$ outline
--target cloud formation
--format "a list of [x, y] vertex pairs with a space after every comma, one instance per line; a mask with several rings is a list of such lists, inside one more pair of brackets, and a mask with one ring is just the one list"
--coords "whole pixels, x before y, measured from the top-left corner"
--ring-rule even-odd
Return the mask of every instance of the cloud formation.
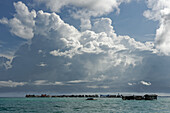
[[0, 23], [5, 24], [7, 24], [10, 28], [11, 33], [16, 35], [17, 36], [25, 39], [29, 39], [33, 38], [34, 34], [33, 32], [33, 28], [35, 24], [34, 18], [36, 17], [36, 13], [35, 10], [30, 11], [32, 12], [29, 11], [27, 6], [24, 3], [20, 2], [16, 2], [18, 3], [14, 3], [15, 11], [16, 9], [16, 15], [15, 13], [14, 18], [8, 20], [7, 18], [2, 18], [0, 21]]
[[142, 81], [140, 83], [147, 86], [150, 86], [152, 84], [150, 82]]
[[48, 82], [48, 80], [37, 80], [33, 82], [33, 85], [39, 85], [37, 86], [46, 85], [63, 85], [63, 83], [61, 82]]
[[28, 83], [24, 82], [14, 82], [10, 80], [6, 81], [0, 81], [0, 87], [12, 87], [23, 86]]
[[130, 83], [129, 81], [128, 85], [131, 86], [132, 86], [136, 85], [136, 86], [141, 84], [145, 86], [150, 86], [151, 84], [152, 83], [148, 82], [142, 80], [142, 81], [135, 83], [136, 82]]
[[115, 9], [119, 14], [119, 5], [122, 3], [127, 3], [131, 1], [132, 0], [96, 0], [98, 1], [90, 0], [85, 0], [87, 1], [82, 0], [76, 1], [78, 0], [33, 0], [38, 4], [43, 4], [49, 9], [54, 12], [60, 12], [60, 11], [63, 7], [67, 7], [69, 6], [74, 10], [70, 10], [70, 13], [74, 18], [79, 19], [80, 19], [81, 23], [81, 25], [80, 27], [82, 31], [84, 31], [91, 28], [90, 18], [93, 16], [93, 17], [97, 17], [108, 14], [109, 13], [114, 11]]
[[0, 70], [8, 70], [6, 69], [12, 68], [11, 61], [12, 63], [12, 59], [7, 58], [3, 56], [0, 56]]
[[[20, 35], [20, 32], [11, 32], [14, 34], [22, 38], [31, 39], [31, 43], [24, 44], [16, 51], [15, 56], [16, 56], [12, 61], [12, 68], [11, 68], [4, 72], [2, 77], [3, 81], [13, 80], [14, 81], [24, 81], [21, 83], [28, 83], [27, 86], [34, 88], [34, 86], [39, 87], [44, 86], [41, 88], [47, 87], [51, 88], [62, 87], [61, 89], [68, 88], [76, 90], [79, 89], [110, 89], [121, 90], [134, 85], [139, 86], [148, 85], [150, 88], [151, 84], [155, 84], [150, 80], [154, 77], [157, 80], [156, 83], [160, 83], [159, 82], [160, 75], [164, 72], [161, 69], [159, 75], [158, 74], [154, 71], [159, 69], [160, 63], [156, 60], [160, 58], [156, 56], [158, 52], [155, 48], [155, 44], [151, 42], [147, 42], [143, 43], [136, 40], [128, 36], [123, 36], [117, 35], [112, 24], [112, 20], [108, 18], [96, 18], [92, 21], [88, 20], [84, 21], [84, 25], [87, 23], [87, 26], [82, 26], [87, 28], [81, 31], [77, 29], [73, 26], [66, 23], [62, 20], [58, 14], [45, 12], [41, 10], [39, 11], [32, 10], [31, 12], [28, 11], [28, 7], [22, 2], [14, 3], [16, 9], [16, 13], [12, 19], [2, 18], [0, 22], [8, 25], [12, 31], [13, 28], [10, 23], [15, 18], [19, 20], [25, 28], [30, 28], [33, 35], [28, 35], [31, 37], [25, 37], [25, 35]], [[24, 31], [22, 27], [20, 27], [16, 30], [23, 31], [22, 33], [27, 35], [28, 31]], [[153, 62], [155, 63], [154, 65], [158, 66], [157, 68], [153, 66]], [[114, 1], [118, 3], [122, 1]], [[165, 62], [169, 58], [165, 58]], [[81, 6], [86, 8], [88, 6]], [[152, 75], [154, 72], [157, 74]], [[38, 1], [42, 3], [42, 0]], [[144, 82], [146, 81], [150, 81], [152, 82]], [[169, 67], [168, 63], [166, 66]], [[102, 2], [102, 0], [98, 3]], [[67, 5], [71, 3], [65, 4]]]
[[78, 83], [82, 83], [89, 82], [91, 81], [83, 80], [72, 80], [74, 81], [68, 81], [67, 83], [75, 84]]
[[111, 87], [107, 86], [98, 86], [94, 85], [96, 86], [87, 86], [87, 88], [98, 89], [99, 88], [103, 89], [107, 89]]
[[147, 10], [144, 12], [144, 16], [149, 19], [151, 20], [158, 21], [159, 21], [160, 24], [158, 30], [157, 28], [155, 42], [157, 49], [161, 51], [162, 53], [166, 55], [170, 55], [170, 28], [169, 30], [170, 22], [170, 1], [166, 0], [147, 0], [147, 2], [149, 10]]
[[61, 8], [64, 8], [62, 7], [70, 5], [78, 8], [80, 8], [76, 13], [81, 15], [79, 16], [100, 16], [104, 14], [107, 14], [111, 12], [115, 9], [119, 10], [119, 8], [118, 8], [121, 3], [125, 2], [126, 3], [131, 1], [129, 0], [100, 0], [96, 1], [92, 0], [85, 0], [87, 1], [81, 0], [78, 1], [74, 0], [68, 0], [70, 1], [66, 0], [35, 0], [36, 3], [41, 4], [45, 4], [47, 7], [48, 8], [52, 11], [56, 12], [60, 12]]
[[[142, 62], [143, 56], [139, 55], [140, 51], [149, 51], [155, 53], [154, 44], [148, 42], [144, 43], [138, 42], [128, 36], [118, 36], [113, 29], [112, 23], [111, 19], [107, 18], [100, 18], [95, 20], [92, 25], [90, 29], [82, 32], [78, 31], [75, 27], [68, 24], [63, 21], [60, 16], [54, 13], [48, 13], [41, 10], [36, 13], [35, 11], [29, 12], [25, 4], [21, 2], [14, 3], [17, 12], [12, 20], [16, 18], [22, 22], [26, 28], [32, 28], [34, 25], [34, 29], [31, 33], [35, 35], [32, 41], [32, 45], [24, 45], [16, 52], [16, 56], [21, 56], [15, 58], [13, 64], [18, 65], [17, 61], [18, 61], [20, 57], [27, 58], [31, 55], [33, 60], [37, 53], [37, 57], [41, 56], [42, 59], [33, 63], [37, 63], [41, 67], [48, 65], [50, 69], [48, 62], [50, 61], [43, 61], [44, 58], [47, 59], [46, 57], [51, 55], [56, 56], [56, 60], [57, 59], [61, 58], [60, 61], [66, 60], [72, 60], [75, 58], [80, 59], [80, 64], [83, 64], [83, 68], [90, 74], [87, 75], [94, 75], [98, 73], [98, 72], [102, 72], [108, 70], [112, 68], [120, 65], [125, 67], [130, 65], [134, 66]], [[71, 61], [71, 67], [76, 63]], [[9, 19], [1, 19], [2, 22]], [[20, 33], [16, 32], [16, 35], [20, 36]], [[65, 67], [66, 65], [61, 64]], [[12, 24], [7, 24], [10, 26]], [[31, 35], [30, 39], [33, 36]], [[83, 57], [86, 56], [86, 58]], [[41, 42], [41, 47], [40, 45]]]

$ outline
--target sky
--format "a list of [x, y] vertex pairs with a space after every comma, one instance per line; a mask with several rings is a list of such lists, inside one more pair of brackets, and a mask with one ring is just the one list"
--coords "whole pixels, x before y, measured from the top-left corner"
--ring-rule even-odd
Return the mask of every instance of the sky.
[[10, 95], [18, 93], [26, 94], [29, 93], [54, 93], [58, 94], [65, 93], [79, 93], [134, 92], [141, 93], [145, 92], [152, 93], [170, 93], [170, 68], [170, 28], [170, 1], [166, 0], [81, 0], [28, 0], [5, 0], [0, 2], [0, 95], [8, 94]]

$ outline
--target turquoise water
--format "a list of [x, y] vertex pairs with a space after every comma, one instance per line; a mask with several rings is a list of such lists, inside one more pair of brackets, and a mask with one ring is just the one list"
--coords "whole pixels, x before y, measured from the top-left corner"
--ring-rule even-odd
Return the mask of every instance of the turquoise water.
[[125, 100], [127, 101], [117, 98], [118, 99], [111, 98], [113, 99], [107, 98], [99, 98], [96, 100], [86, 100], [86, 98], [0, 98], [0, 113], [153, 113], [170, 113], [170, 98], [158, 98], [158, 100], [151, 101], [139, 100], [141, 101], [133, 100]]

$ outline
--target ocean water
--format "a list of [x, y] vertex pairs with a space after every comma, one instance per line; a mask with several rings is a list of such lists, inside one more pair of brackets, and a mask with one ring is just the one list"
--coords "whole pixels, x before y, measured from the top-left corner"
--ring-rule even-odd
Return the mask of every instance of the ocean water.
[[0, 113], [170, 113], [170, 98], [162, 98], [158, 97], [158, 100], [147, 101], [143, 100], [123, 100], [120, 98], [99, 98], [96, 100], [86, 100], [86, 98], [0, 98]]

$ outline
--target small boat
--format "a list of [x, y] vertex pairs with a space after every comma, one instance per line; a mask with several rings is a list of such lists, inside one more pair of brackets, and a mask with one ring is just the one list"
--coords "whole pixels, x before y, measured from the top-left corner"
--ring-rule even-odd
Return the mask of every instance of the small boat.
[[98, 99], [90, 98], [85, 99], [88, 100], [96, 100]]

